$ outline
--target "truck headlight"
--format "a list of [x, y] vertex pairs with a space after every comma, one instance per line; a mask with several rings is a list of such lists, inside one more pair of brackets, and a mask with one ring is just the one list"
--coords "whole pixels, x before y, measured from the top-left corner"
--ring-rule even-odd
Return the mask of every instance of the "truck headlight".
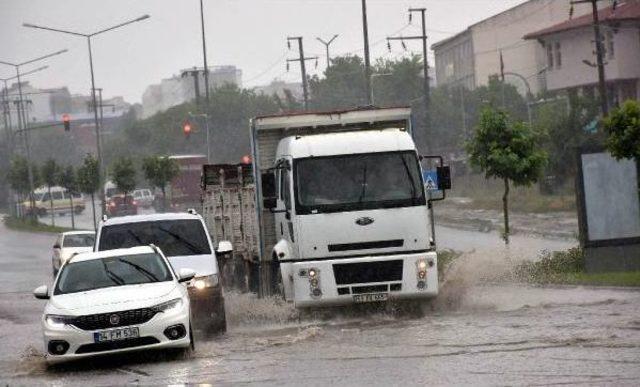
[[71, 324], [74, 318], [70, 316], [58, 315], [49, 314], [45, 316], [45, 318], [46, 324], [53, 328], [62, 328], [66, 325]]
[[204, 289], [218, 286], [219, 281], [218, 279], [218, 275], [214, 274], [213, 275], [200, 277], [195, 278], [191, 283], [191, 286], [198, 290], [204, 290]]
[[182, 298], [177, 298], [157, 305], [152, 308], [158, 312], [167, 312], [181, 308], [183, 304], [183, 302]]

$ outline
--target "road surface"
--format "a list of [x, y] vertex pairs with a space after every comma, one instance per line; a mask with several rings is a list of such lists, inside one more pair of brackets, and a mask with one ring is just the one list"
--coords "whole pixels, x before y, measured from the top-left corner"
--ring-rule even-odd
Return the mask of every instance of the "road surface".
[[[442, 296], [423, 317], [380, 311], [344, 311], [300, 316], [289, 306], [275, 300], [258, 300], [248, 295], [227, 294], [229, 333], [216, 338], [198, 341], [196, 350], [189, 359], [159, 354], [141, 354], [124, 357], [104, 357], [88, 362], [47, 369], [44, 359], [39, 323], [44, 302], [32, 298], [30, 291], [38, 285], [51, 282], [50, 251], [54, 236], [10, 231], [0, 226], [0, 384], [77, 385], [168, 384], [191, 383], [271, 385], [317, 385], [534, 384], [636, 385], [640, 375], [640, 291], [609, 288], [543, 287], [478, 283], [472, 275], [450, 283], [443, 290]], [[498, 235], [441, 229], [442, 244], [464, 244], [464, 250], [473, 250], [465, 273], [481, 272], [480, 267], [493, 261], [504, 262], [504, 256], [491, 241]], [[521, 240], [522, 251], [532, 252], [560, 242], [526, 238]]]

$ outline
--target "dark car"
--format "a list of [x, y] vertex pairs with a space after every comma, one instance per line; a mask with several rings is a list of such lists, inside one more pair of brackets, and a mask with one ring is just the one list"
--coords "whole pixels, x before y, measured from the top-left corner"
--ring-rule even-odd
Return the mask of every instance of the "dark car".
[[138, 212], [138, 204], [132, 196], [116, 195], [110, 198], [107, 204], [106, 208], [106, 212], [109, 217], [121, 216], [130, 215], [136, 215]]

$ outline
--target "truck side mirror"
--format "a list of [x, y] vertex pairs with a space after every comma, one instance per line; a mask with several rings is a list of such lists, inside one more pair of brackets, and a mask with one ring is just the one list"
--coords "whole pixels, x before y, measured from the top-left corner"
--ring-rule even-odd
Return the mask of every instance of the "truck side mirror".
[[438, 189], [441, 190], [450, 190], [451, 188], [451, 178], [450, 167], [448, 166], [441, 166], [437, 167], [437, 175]]
[[261, 174], [261, 184], [263, 200], [263, 204], [264, 208], [272, 209], [277, 207], [276, 187], [275, 174], [271, 171]]

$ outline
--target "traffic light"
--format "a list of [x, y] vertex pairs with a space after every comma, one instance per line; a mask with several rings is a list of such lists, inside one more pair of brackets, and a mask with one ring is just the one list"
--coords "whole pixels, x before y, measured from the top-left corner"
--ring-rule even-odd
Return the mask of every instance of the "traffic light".
[[64, 126], [64, 130], [68, 132], [70, 129], [71, 118], [69, 114], [63, 114], [62, 117], [63, 124]]
[[241, 162], [243, 164], [251, 164], [252, 161], [250, 156], [248, 155], [246, 155], [242, 157]]
[[186, 138], [190, 138], [189, 137], [192, 131], [192, 127], [190, 122], [186, 121], [183, 125], [183, 132]]

